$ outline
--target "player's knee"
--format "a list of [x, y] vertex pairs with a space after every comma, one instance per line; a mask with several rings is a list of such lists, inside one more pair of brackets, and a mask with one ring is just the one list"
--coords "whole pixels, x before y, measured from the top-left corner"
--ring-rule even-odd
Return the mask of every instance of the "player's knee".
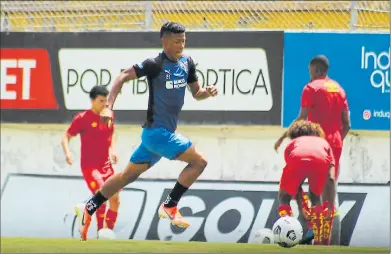
[[208, 163], [208, 161], [202, 156], [199, 157], [199, 158], [192, 163], [192, 164], [197, 167], [196, 168], [202, 172], [203, 172], [206, 167]]
[[207, 166], [208, 162], [206, 158], [202, 157], [201, 157], [199, 161], [199, 164], [202, 169], [205, 169]]
[[139, 164], [129, 163], [128, 165], [120, 174], [121, 181], [123, 185], [124, 186], [134, 181], [144, 172], [148, 169], [148, 164]]
[[117, 194], [115, 195], [109, 199], [109, 201], [110, 209], [115, 210], [117, 210], [120, 204], [120, 202], [119, 195]]
[[120, 201], [119, 194], [117, 193], [110, 198], [110, 202], [115, 203], [119, 203]]
[[121, 180], [122, 186], [124, 186], [134, 181], [138, 178], [140, 174], [136, 172], [131, 172], [123, 171], [120, 176]]

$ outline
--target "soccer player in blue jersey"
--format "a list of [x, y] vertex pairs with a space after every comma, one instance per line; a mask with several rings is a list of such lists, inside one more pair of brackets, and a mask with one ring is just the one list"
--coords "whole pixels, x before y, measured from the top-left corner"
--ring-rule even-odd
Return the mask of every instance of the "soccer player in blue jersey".
[[189, 140], [175, 133], [177, 126], [178, 117], [184, 103], [186, 87], [189, 86], [193, 96], [197, 101], [216, 96], [218, 92], [216, 86], [201, 88], [198, 82], [195, 64], [191, 57], [182, 54], [186, 41], [185, 28], [181, 23], [167, 22], [161, 27], [160, 34], [163, 51], [156, 57], [148, 59], [125, 70], [116, 78], [109, 96], [109, 105], [105, 112], [106, 116], [111, 116], [114, 103], [123, 85], [127, 81], [136, 79], [146, 76], [148, 81], [149, 89], [149, 98], [147, 114], [147, 119], [143, 127], [141, 136], [142, 142], [132, 155], [128, 164], [123, 171], [114, 175], [106, 181], [102, 188], [90, 199], [86, 203], [84, 209], [77, 212], [79, 215], [81, 240], [87, 240], [87, 233], [91, 221], [91, 217], [101, 205], [122, 188], [137, 179], [141, 174], [149, 169], [163, 157], [172, 160], [178, 160], [188, 163], [180, 174], [177, 182], [165, 201], [161, 205], [158, 211], [159, 217], [169, 219], [173, 225], [184, 228], [189, 227], [189, 222], [184, 219], [178, 210], [177, 205], [182, 196], [201, 174], [207, 165], [207, 160], [195, 147]]

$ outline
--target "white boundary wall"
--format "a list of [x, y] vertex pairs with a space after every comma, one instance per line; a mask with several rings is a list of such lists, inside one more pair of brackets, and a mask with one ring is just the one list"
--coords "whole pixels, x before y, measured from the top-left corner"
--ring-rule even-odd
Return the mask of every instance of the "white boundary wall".
[[[209, 164], [200, 179], [207, 180], [242, 181], [278, 181], [284, 164], [283, 157], [283, 152], [288, 140], [282, 146], [278, 154], [273, 149], [274, 143], [284, 129], [277, 127], [224, 127], [187, 126], [177, 129], [180, 133], [190, 138], [208, 159]], [[79, 163], [80, 151], [80, 142], [78, 137], [71, 141], [71, 149], [74, 159], [74, 166], [67, 166], [61, 147], [61, 138], [68, 125], [1, 124], [1, 172], [4, 180], [4, 174], [11, 173], [55, 174], [64, 175], [81, 175]], [[390, 179], [390, 142], [389, 133], [367, 133], [363, 132], [356, 136], [349, 135], [345, 141], [341, 164], [340, 183], [387, 183]], [[132, 152], [140, 142], [141, 126], [117, 126], [117, 148], [119, 156], [119, 162], [116, 168], [121, 171], [127, 163]], [[144, 174], [141, 178], [152, 179], [176, 179], [180, 171], [185, 165], [179, 161], [171, 162], [163, 158], [157, 165]]]

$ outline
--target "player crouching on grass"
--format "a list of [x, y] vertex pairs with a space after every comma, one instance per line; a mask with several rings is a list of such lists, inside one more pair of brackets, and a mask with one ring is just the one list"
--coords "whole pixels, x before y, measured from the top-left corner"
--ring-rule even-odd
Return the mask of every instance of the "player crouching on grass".
[[[329, 65], [329, 61], [325, 55], [319, 55], [310, 60], [309, 67], [310, 81], [303, 89], [301, 100], [301, 105], [299, 113], [296, 120], [307, 120], [319, 124], [325, 132], [326, 138], [332, 148], [335, 161], [335, 177], [337, 183], [339, 172], [339, 163], [342, 151], [343, 141], [347, 135], [350, 129], [350, 121], [348, 100], [345, 91], [337, 81], [330, 79], [328, 75]], [[335, 229], [333, 233], [333, 244], [339, 245], [340, 232], [340, 219], [337, 211], [338, 201], [336, 201], [333, 214], [330, 223], [332, 226], [335, 218]], [[302, 201], [297, 199], [298, 204], [303, 208], [305, 218], [307, 218], [309, 209], [308, 206], [308, 197], [301, 189], [298, 198], [303, 197]], [[313, 234], [311, 228], [311, 224], [307, 219], [308, 231], [299, 244], [310, 244], [313, 239]], [[277, 141], [275, 145], [276, 152], [286, 136], [286, 131]], [[328, 207], [329, 200], [323, 196], [324, 207]]]
[[[335, 181], [335, 162], [332, 149], [326, 140], [324, 132], [320, 125], [307, 121], [301, 120], [293, 123], [287, 132], [287, 136], [292, 140], [285, 149], [284, 156], [286, 165], [283, 171], [280, 182], [279, 199], [279, 212], [280, 216], [293, 216], [290, 204], [291, 199], [298, 194], [304, 181], [308, 178], [309, 190], [309, 197], [312, 207], [308, 209], [310, 214], [309, 219], [312, 225], [314, 236], [314, 245], [329, 245], [331, 233], [331, 225], [330, 220], [332, 212], [335, 199], [336, 186]], [[322, 193], [329, 198], [328, 208], [324, 207], [321, 200]]]
[[[72, 122], [62, 139], [62, 145], [66, 158], [66, 162], [72, 166], [72, 159], [69, 147], [69, 141], [78, 134], [80, 134], [81, 142], [81, 167], [83, 176], [90, 191], [94, 194], [101, 188], [104, 182], [115, 173], [110, 160], [110, 157], [115, 165], [118, 159], [115, 149], [115, 139], [113, 138], [114, 128], [113, 118], [101, 117], [106, 108], [109, 91], [103, 86], [96, 86], [91, 89], [89, 94], [91, 101], [91, 109], [79, 113], [74, 117]], [[108, 228], [113, 230], [117, 218], [119, 205], [119, 195], [117, 193], [108, 200], [110, 207], [106, 213], [106, 205], [104, 204], [97, 210], [96, 214], [98, 231], [103, 228]], [[82, 213], [84, 208], [84, 203], [79, 206], [75, 207], [76, 214]]]

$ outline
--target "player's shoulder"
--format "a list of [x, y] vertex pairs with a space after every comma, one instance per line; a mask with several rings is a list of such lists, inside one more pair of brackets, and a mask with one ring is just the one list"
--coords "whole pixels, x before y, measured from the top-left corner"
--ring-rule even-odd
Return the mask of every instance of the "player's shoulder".
[[312, 80], [305, 86], [315, 89], [322, 87], [324, 87], [325, 81], [327, 80], [323, 79], [314, 79], [316, 80]]
[[192, 57], [190, 55], [184, 54], [181, 56], [182, 61], [183, 60], [192, 60]]
[[345, 93], [345, 91], [342, 85], [337, 81], [333, 79], [329, 78], [329, 80], [328, 78], [329, 82], [333, 83], [334, 85], [338, 86], [339, 90], [343, 93]]
[[307, 83], [304, 87], [304, 89], [315, 90], [317, 90], [320, 86], [321, 84], [323, 87], [322, 83], [319, 82], [319, 80], [311, 80], [311, 81]]
[[331, 83], [338, 86], [342, 88], [342, 86], [340, 84], [337, 80], [330, 78], [328, 78], [324, 80], [324, 83]]
[[182, 54], [181, 61], [187, 62], [191, 64], [194, 64], [194, 62], [193, 58], [189, 55], [184, 54], [183, 56]]
[[296, 146], [296, 143], [298, 143], [298, 138], [293, 138], [295, 139], [290, 140], [287, 145], [285, 150], [288, 151], [288, 150], [292, 150], [292, 148]]
[[158, 74], [162, 69], [162, 61], [160, 55], [156, 56], [147, 58], [143, 61], [134, 65], [133, 67], [135, 68], [136, 72], [137, 73], [142, 72], [146, 74], [146, 75], [153, 76]]
[[160, 53], [159, 55], [154, 57], [150, 57], [146, 58], [143, 62], [137, 64], [137, 66], [141, 69], [147, 65], [147, 67], [151, 66], [152, 65], [157, 65], [160, 61], [161, 63], [161, 58]]
[[90, 110], [87, 110], [83, 111], [76, 113], [73, 119], [75, 120], [78, 119], [83, 119], [89, 116], [90, 112]]
[[306, 86], [316, 90], [321, 89], [328, 89], [331, 87], [333, 88], [338, 87], [339, 90], [344, 92], [344, 90], [342, 86], [335, 80], [330, 78], [325, 78], [321, 79], [316, 79], [309, 82]]
[[340, 84], [339, 82], [335, 80], [330, 78], [325, 78], [327, 79], [324, 79], [322, 84], [321, 85], [322, 90], [327, 91], [325, 92], [333, 91], [334, 93], [337, 92], [342, 98], [346, 97], [346, 94], [344, 89]]
[[195, 62], [194, 62], [192, 57], [188, 55], [184, 55], [186, 54], [182, 55], [179, 61], [182, 64], [184, 64], [186, 68], [195, 68]]

